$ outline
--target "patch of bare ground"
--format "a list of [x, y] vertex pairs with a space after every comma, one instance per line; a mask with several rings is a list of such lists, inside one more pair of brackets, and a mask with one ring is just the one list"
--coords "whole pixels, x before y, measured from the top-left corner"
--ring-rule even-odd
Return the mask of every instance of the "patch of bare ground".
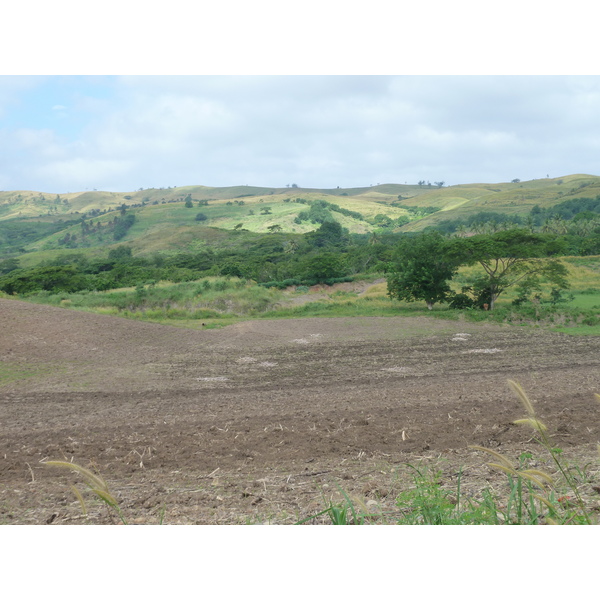
[[371, 288], [386, 281], [382, 278], [371, 282], [364, 281], [360, 281], [336, 283], [332, 285], [320, 284], [311, 287], [307, 293], [300, 293], [296, 292], [296, 285], [286, 289], [287, 297], [284, 301], [280, 303], [281, 307], [302, 305], [311, 302], [315, 302], [329, 299], [331, 295], [337, 292], [350, 292], [354, 293], [358, 296], [362, 296]]
[[566, 457], [594, 462], [599, 434], [599, 408], [592, 395], [600, 391], [600, 338], [574, 337], [531, 329], [460, 323], [422, 318], [322, 318], [244, 322], [219, 330], [197, 331], [0, 299], [0, 522], [26, 524], [110, 523], [118, 520], [88, 494], [88, 516], [68, 487], [78, 479], [65, 471], [42, 465], [43, 459], [67, 460], [98, 470], [107, 481], [128, 522], [186, 524], [293, 523], [323, 509], [329, 499], [341, 499], [338, 486], [374, 512], [384, 512], [386, 521], [394, 521], [396, 495], [410, 484], [407, 464], [424, 461], [442, 470], [450, 486], [463, 466], [462, 487], [467, 496], [485, 485], [500, 485], [503, 478], [485, 465], [486, 458], [468, 448], [472, 444], [493, 448], [515, 459], [526, 449], [541, 457], [527, 430], [511, 424], [524, 413], [505, 381], [513, 378], [524, 386]]

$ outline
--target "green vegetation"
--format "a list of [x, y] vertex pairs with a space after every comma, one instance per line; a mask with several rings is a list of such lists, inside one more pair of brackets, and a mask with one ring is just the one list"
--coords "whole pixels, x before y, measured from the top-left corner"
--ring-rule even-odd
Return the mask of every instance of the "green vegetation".
[[417, 300], [424, 300], [431, 311], [435, 303], [446, 301], [452, 292], [448, 282], [456, 274], [460, 263], [453, 260], [448, 251], [448, 241], [435, 231], [431, 233], [420, 235], [415, 238], [406, 238], [400, 241], [395, 250], [388, 280], [388, 288], [390, 297], [411, 302]]
[[[360, 500], [351, 498], [340, 488], [344, 502], [336, 504], [330, 501], [326, 509], [297, 523], [301, 524], [314, 521], [325, 515], [333, 525], [359, 525], [380, 523], [406, 525], [529, 525], [552, 524], [589, 525], [598, 523], [596, 507], [584, 498], [583, 489], [591, 487], [586, 475], [586, 467], [569, 464], [563, 456], [563, 450], [552, 445], [545, 425], [539, 420], [527, 395], [518, 383], [509, 380], [510, 386], [522, 402], [527, 416], [514, 422], [533, 429], [535, 440], [544, 451], [551, 467], [546, 471], [537, 467], [542, 458], [524, 451], [516, 461], [490, 448], [475, 446], [470, 447], [492, 458], [488, 466], [506, 475], [506, 489], [499, 492], [488, 487], [478, 490], [477, 496], [465, 496], [461, 490], [463, 475], [462, 468], [457, 472], [453, 487], [447, 486], [441, 471], [432, 471], [425, 465], [405, 465], [412, 473], [413, 485], [398, 495], [396, 502], [399, 514], [387, 515], [369, 510]], [[596, 399], [600, 401], [600, 395], [596, 394]]]
[[[514, 229], [489, 235], [480, 235], [467, 238], [444, 238], [435, 231], [399, 241], [389, 269], [388, 287], [390, 296], [403, 300], [425, 300], [430, 311], [436, 302], [449, 300], [451, 308], [483, 308], [493, 310], [498, 297], [509, 288], [518, 286], [520, 293], [517, 303], [527, 302], [532, 293], [540, 291], [542, 278], [552, 286], [552, 293], [555, 303], [561, 299], [561, 291], [568, 288], [566, 266], [556, 259], [548, 258], [559, 253], [564, 247], [555, 237], [533, 234], [525, 230]], [[484, 272], [473, 281], [473, 286], [463, 286], [460, 294], [453, 293], [448, 282], [455, 276], [460, 265], [478, 264]]]
[[559, 291], [568, 288], [566, 267], [557, 259], [547, 258], [558, 255], [565, 247], [553, 237], [532, 234], [525, 230], [515, 229], [486, 236], [482, 235], [464, 239], [455, 239], [448, 253], [450, 257], [454, 257], [462, 264], [479, 264], [486, 274], [474, 283], [478, 301], [485, 300], [492, 311], [500, 294], [509, 288], [518, 285], [521, 291], [520, 301], [524, 302], [532, 292], [540, 289], [540, 279], [543, 278], [552, 285], [554, 290]]
[[[421, 314], [422, 309], [410, 303], [422, 299], [434, 317], [536, 324], [579, 333], [598, 333], [600, 226], [600, 178], [576, 175], [558, 179], [490, 185], [438, 186], [389, 184], [367, 188], [326, 190], [250, 188], [210, 188], [199, 186], [144, 190], [128, 194], [97, 192], [51, 196], [30, 192], [0, 192], [0, 293], [87, 310], [100, 310], [131, 317], [170, 320], [193, 325], [196, 320], [218, 324], [235, 318], [272, 316]], [[331, 284], [386, 275], [388, 284], [374, 294], [356, 296], [324, 293], [316, 301], [285, 305], [293, 288], [307, 289], [316, 284]], [[202, 285], [227, 280], [226, 289], [204, 289]]]

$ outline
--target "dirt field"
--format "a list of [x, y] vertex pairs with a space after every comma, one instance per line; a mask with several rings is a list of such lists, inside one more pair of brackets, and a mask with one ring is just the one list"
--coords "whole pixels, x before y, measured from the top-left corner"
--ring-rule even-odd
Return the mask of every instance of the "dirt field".
[[76, 475], [40, 464], [44, 460], [69, 460], [102, 473], [129, 523], [208, 524], [291, 523], [322, 510], [329, 499], [340, 500], [338, 485], [373, 511], [384, 511], [393, 522], [396, 495], [409, 484], [406, 463], [426, 462], [442, 470], [448, 483], [464, 465], [463, 489], [466, 494], [502, 479], [485, 465], [486, 457], [467, 448], [470, 443], [491, 447], [515, 458], [526, 449], [542, 454], [531, 441], [530, 431], [511, 424], [524, 410], [505, 382], [511, 378], [523, 384], [566, 456], [593, 460], [600, 437], [600, 408], [592, 394], [600, 392], [600, 337], [572, 337], [526, 328], [480, 325], [421, 318], [356, 318], [249, 321], [218, 330], [195, 331], [0, 299], [0, 524], [117, 523], [107, 508], [87, 493], [88, 517], [68, 485], [81, 485]]

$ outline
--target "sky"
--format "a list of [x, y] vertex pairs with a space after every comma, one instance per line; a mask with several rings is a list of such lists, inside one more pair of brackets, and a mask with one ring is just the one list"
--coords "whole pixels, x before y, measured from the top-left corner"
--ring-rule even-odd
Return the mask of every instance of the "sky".
[[[376, 0], [359, 10], [336, 0], [305, 0], [301, 6], [265, 0], [248, 3], [233, 1], [190, 9], [190, 2], [171, 0], [168, 11], [145, 3], [104, 0], [103, 10], [84, 14], [75, 0], [56, 0], [52, 3], [33, 1], [33, 5], [8, 6], [7, 22], [14, 23], [0, 37], [0, 51], [6, 59], [0, 68], [0, 190], [29, 190], [58, 193], [92, 190], [120, 191], [190, 185], [283, 187], [346, 188], [391, 183], [444, 182], [449, 185], [560, 177], [577, 173], [600, 175], [600, 73], [596, 64], [594, 19], [584, 19], [589, 2], [572, 0], [569, 11], [553, 10], [553, 4], [504, 0], [502, 10], [473, 1], [404, 3]], [[19, 24], [27, 23], [26, 42]]]
[[577, 173], [600, 175], [600, 76], [463, 75], [264, 75], [138, 76], [12, 75], [0, 77], [0, 190], [31, 190], [60, 193], [90, 190], [129, 191], [141, 188], [193, 185], [220, 186], [242, 185], [280, 187], [295, 183], [301, 187], [344, 188], [390, 183], [444, 182], [448, 185], [481, 182], [490, 183], [556, 177]]

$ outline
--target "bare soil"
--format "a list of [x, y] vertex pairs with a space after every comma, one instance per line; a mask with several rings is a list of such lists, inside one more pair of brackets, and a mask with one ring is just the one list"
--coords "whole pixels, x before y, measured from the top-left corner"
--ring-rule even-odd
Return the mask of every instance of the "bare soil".
[[[330, 500], [342, 500], [340, 488], [371, 511], [387, 515], [380, 522], [393, 522], [396, 496], [411, 483], [407, 464], [428, 464], [442, 472], [445, 484], [451, 485], [462, 466], [464, 494], [475, 494], [484, 485], [500, 485], [503, 477], [485, 465], [487, 457], [467, 447], [474, 444], [492, 448], [514, 459], [526, 450], [541, 455], [528, 430], [512, 424], [525, 412], [507, 384], [508, 378], [522, 383], [565, 455], [579, 461], [594, 461], [600, 436], [600, 408], [593, 395], [600, 392], [600, 337], [570, 337], [533, 328], [472, 324], [425, 318], [320, 318], [248, 321], [217, 330], [189, 330], [0, 298], [0, 524], [98, 524], [118, 522], [113, 513], [89, 493], [75, 474], [42, 464], [44, 460], [67, 460], [98, 471], [106, 480], [128, 523], [211, 524], [270, 523], [290, 524], [321, 511]], [[83, 491], [87, 504], [87, 517], [69, 486], [75, 484]]]

